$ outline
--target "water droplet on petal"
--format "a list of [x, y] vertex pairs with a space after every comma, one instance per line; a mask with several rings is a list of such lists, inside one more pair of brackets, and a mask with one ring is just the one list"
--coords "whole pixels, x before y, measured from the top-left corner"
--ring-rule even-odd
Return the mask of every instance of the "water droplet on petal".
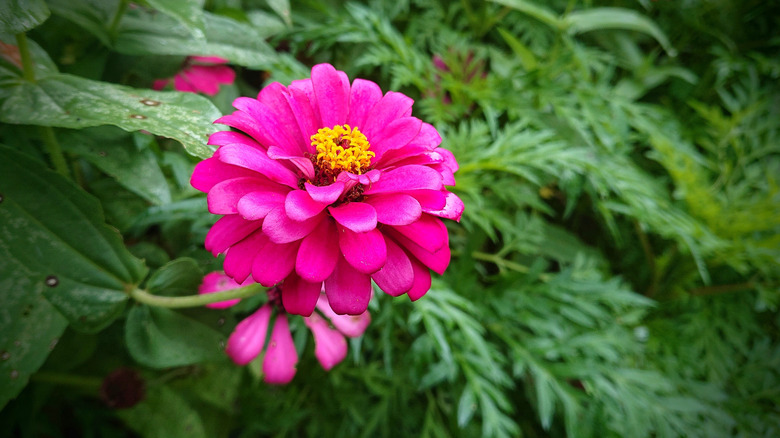
[[19, 372], [16, 370], [11, 370], [10, 374], [10, 378], [13, 379], [17, 379], [19, 376]]
[[5, 361], [7, 361], [9, 358], [10, 360], [11, 354], [7, 351], [2, 351], [4, 352], [0, 353], [0, 360]]
[[147, 117], [143, 115], [137, 114], [131, 114], [129, 117], [133, 119], [139, 119], [144, 120], [142, 119], [147, 119]]
[[50, 287], [56, 287], [59, 283], [59, 281], [57, 277], [53, 275], [48, 275], [45, 281], [45, 284]]
[[157, 106], [161, 104], [161, 102], [150, 99], [144, 99], [140, 100], [141, 103], [148, 106]]

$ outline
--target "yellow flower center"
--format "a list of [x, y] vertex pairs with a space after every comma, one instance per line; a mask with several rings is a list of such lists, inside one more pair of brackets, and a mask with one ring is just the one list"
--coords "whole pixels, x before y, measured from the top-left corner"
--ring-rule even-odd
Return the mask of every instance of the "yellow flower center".
[[332, 128], [320, 128], [316, 134], [311, 136], [311, 145], [316, 148], [317, 154], [313, 161], [321, 171], [334, 177], [343, 170], [356, 174], [361, 174], [369, 168], [371, 159], [375, 156], [374, 152], [368, 150], [370, 146], [366, 136], [357, 129], [345, 124], [337, 125]]

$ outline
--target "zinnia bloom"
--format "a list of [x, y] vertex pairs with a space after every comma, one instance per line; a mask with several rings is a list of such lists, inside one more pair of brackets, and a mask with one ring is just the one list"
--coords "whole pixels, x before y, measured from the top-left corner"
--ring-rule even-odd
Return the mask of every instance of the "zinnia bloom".
[[413, 99], [393, 91], [383, 94], [377, 83], [357, 78], [350, 84], [346, 74], [327, 64], [314, 65], [310, 79], [293, 81], [289, 88], [275, 82], [262, 89], [256, 99], [242, 97], [233, 101], [237, 111], [215, 121], [240, 130], [213, 133], [208, 142], [219, 147], [212, 157], [197, 164], [190, 183], [197, 189], [207, 193], [209, 212], [224, 215], [209, 231], [205, 245], [214, 255], [225, 252], [224, 272], [240, 283], [251, 275], [256, 282], [269, 287], [283, 282], [281, 299], [286, 312], [309, 316], [318, 302], [322, 285], [334, 313], [358, 315], [365, 311], [372, 293], [371, 279], [385, 292], [396, 297], [405, 293], [413, 300], [421, 298], [431, 286], [430, 269], [442, 275], [450, 261], [448, 232], [440, 218], [459, 220], [464, 207], [462, 201], [444, 187], [455, 183], [453, 173], [459, 168], [451, 152], [438, 147], [442, 139], [433, 126], [411, 116]]
[[[235, 72], [229, 67], [225, 65], [229, 60], [218, 57], [190, 56], [186, 59], [182, 68], [173, 78], [174, 88], [179, 91], [196, 93], [200, 92], [212, 96], [218, 93], [220, 84], [232, 84], [235, 79]], [[154, 80], [153, 89], [160, 90], [164, 88], [171, 80], [171, 78]]]
[[[262, 367], [265, 382], [273, 384], [285, 384], [290, 382], [295, 375], [298, 357], [289, 327], [288, 317], [280, 301], [280, 287], [273, 287], [268, 292], [269, 301], [237, 325], [227, 342], [226, 353], [237, 365], [246, 365], [257, 357], [265, 350]], [[347, 345], [345, 337], [358, 337], [363, 334], [371, 320], [368, 311], [356, 316], [348, 315], [337, 315], [332, 311], [324, 294], [319, 295], [316, 307], [319, 312], [313, 312], [310, 317], [304, 317], [304, 322], [313, 334], [315, 342], [315, 355], [325, 370], [329, 370], [344, 359], [347, 353]], [[214, 272], [204, 277], [204, 281], [199, 290], [201, 294], [227, 290], [242, 286], [222, 273]], [[230, 300], [209, 305], [213, 308], [226, 308], [235, 304], [240, 300]], [[269, 344], [265, 342], [274, 312], [277, 316], [273, 323]], [[244, 283], [251, 283], [250, 279]], [[219, 289], [213, 287], [218, 284]]]

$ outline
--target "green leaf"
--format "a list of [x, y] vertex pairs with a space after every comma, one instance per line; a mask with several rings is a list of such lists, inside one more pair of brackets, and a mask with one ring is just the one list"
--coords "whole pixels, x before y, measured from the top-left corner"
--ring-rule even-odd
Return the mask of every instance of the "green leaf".
[[106, 46], [111, 46], [111, 38], [107, 26], [110, 20], [112, 14], [116, 9], [118, 2], [101, 0], [102, 1], [76, 0], [48, 0], [48, 4], [54, 14], [75, 23], [95, 36]]
[[267, 0], [268, 4], [272, 10], [278, 14], [283, 20], [287, 26], [291, 26], [292, 24], [290, 13], [290, 7], [289, 0]]
[[201, 323], [166, 308], [142, 306], [138, 305], [132, 308], [126, 320], [125, 337], [128, 349], [132, 357], [141, 364], [154, 368], [163, 368], [193, 364], [206, 361], [216, 361], [226, 358], [222, 349], [225, 339], [221, 334]]
[[199, 0], [146, 0], [147, 3], [154, 8], [173, 18], [188, 28], [196, 38], [201, 39], [205, 38], [205, 25], [203, 15], [203, 2]]
[[[8, 253], [10, 258], [29, 269], [30, 288], [44, 287], [44, 296], [78, 329], [91, 331], [101, 329], [111, 322], [122, 310], [127, 297], [125, 290], [141, 281], [147, 271], [142, 262], [132, 256], [126, 249], [119, 234], [105, 224], [100, 205], [95, 199], [38, 162], [4, 146], [0, 146], [0, 191], [2, 198], [0, 205], [0, 246]], [[30, 293], [20, 289], [17, 293]]]
[[50, 16], [50, 11], [43, 0], [3, 0], [3, 4], [0, 7], [0, 34], [18, 34], [32, 29], [43, 23]]
[[148, 282], [146, 286], [149, 292], [156, 295], [174, 296], [181, 295], [193, 295], [198, 293], [198, 287], [203, 279], [203, 274], [197, 263], [194, 259], [184, 257], [169, 262], [154, 273]]
[[602, 7], [573, 12], [565, 17], [564, 22], [569, 33], [578, 34], [596, 30], [611, 29], [621, 29], [641, 32], [649, 35], [656, 39], [670, 56], [676, 56], [676, 51], [672, 46], [665, 34], [652, 20], [632, 10], [622, 8]]
[[523, 0], [490, 0], [496, 3], [502, 4], [516, 10], [524, 13], [556, 29], [560, 28], [562, 24], [560, 20], [553, 11], [529, 1]]
[[476, 411], [477, 407], [475, 395], [470, 386], [466, 386], [459, 400], [457, 412], [457, 422], [459, 427], [463, 428], [468, 424]]
[[[158, 205], [166, 204], [171, 202], [171, 193], [164, 175], [152, 150], [148, 148], [137, 149], [133, 143], [131, 136], [124, 132], [115, 128], [95, 128], [90, 130], [61, 132], [58, 136], [62, 147], [66, 152], [71, 152], [88, 161], [107, 174], [112, 176], [123, 186], [152, 203]], [[152, 136], [146, 135], [151, 140]]]
[[523, 65], [523, 68], [527, 71], [532, 71], [536, 69], [538, 65], [536, 58], [532, 52], [519, 40], [510, 33], [506, 29], [499, 27], [498, 31], [510, 47], [520, 59]]
[[117, 415], [132, 429], [145, 438], [206, 438], [204, 426], [197, 411], [174, 391], [165, 386], [159, 385], [150, 387], [144, 400], [131, 408], [118, 411]]
[[35, 84], [20, 82], [16, 86], [0, 89], [0, 120], [6, 123], [43, 125], [70, 128], [80, 128], [104, 125], [115, 125], [127, 131], [145, 130], [153, 134], [175, 139], [181, 142], [190, 154], [203, 158], [211, 157], [215, 148], [206, 144], [208, 136], [218, 129], [211, 123], [221, 115], [208, 99], [191, 93], [165, 92], [134, 88], [86, 79], [66, 74], [54, 74], [39, 80]]
[[258, 69], [271, 67], [276, 61], [278, 55], [265, 41], [263, 36], [253, 26], [225, 17], [204, 12], [205, 24], [206, 42], [193, 39], [188, 30], [165, 15], [153, 14], [140, 10], [127, 12], [120, 27], [120, 31], [114, 48], [119, 52], [132, 55], [146, 55], [150, 54], [167, 55], [185, 55], [217, 56], [228, 59], [232, 63]]
[[[0, 410], [26, 386], [30, 375], [36, 372], [43, 363], [67, 326], [67, 321], [43, 296], [43, 291], [46, 287], [38, 272], [30, 269], [16, 259], [7, 244], [4, 233], [7, 205], [11, 200], [0, 202], [0, 292], [0, 353]], [[4, 183], [1, 189], [6, 197]]]

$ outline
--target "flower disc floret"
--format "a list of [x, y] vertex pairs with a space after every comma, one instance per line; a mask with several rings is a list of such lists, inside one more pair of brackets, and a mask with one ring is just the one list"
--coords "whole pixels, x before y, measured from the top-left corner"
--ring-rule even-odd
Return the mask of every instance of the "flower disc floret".
[[370, 168], [371, 160], [376, 154], [369, 150], [370, 145], [366, 137], [357, 127], [353, 128], [346, 124], [344, 125], [337, 125], [332, 128], [320, 128], [316, 134], [311, 136], [311, 145], [315, 148], [317, 153], [314, 163], [318, 170], [322, 173], [332, 177], [330, 183], [334, 181], [340, 172], [345, 171], [360, 175]]

